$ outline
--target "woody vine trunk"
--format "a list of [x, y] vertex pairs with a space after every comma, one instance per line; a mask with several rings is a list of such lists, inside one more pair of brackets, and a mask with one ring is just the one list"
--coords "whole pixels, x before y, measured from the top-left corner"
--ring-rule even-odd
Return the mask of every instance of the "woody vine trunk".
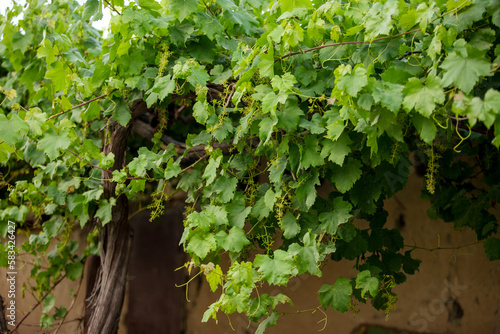
[[[122, 194], [116, 198], [116, 204], [112, 209], [112, 218], [110, 222], [101, 228], [100, 235], [101, 244], [100, 255], [101, 260], [96, 282], [89, 303], [91, 313], [86, 333], [112, 334], [117, 332], [125, 291], [129, 260], [132, 248], [133, 231], [128, 221], [128, 198]], [[143, 113], [147, 110], [145, 103], [141, 101], [136, 101], [131, 108], [133, 118], [125, 128], [114, 121], [110, 126], [110, 136], [103, 146], [103, 151], [106, 155], [113, 153], [115, 157], [114, 165], [111, 169], [102, 171], [102, 182], [104, 189], [104, 195], [107, 199], [115, 197], [116, 182], [111, 182], [113, 170], [121, 169], [126, 163], [125, 159], [127, 146], [127, 141], [133, 122]]]

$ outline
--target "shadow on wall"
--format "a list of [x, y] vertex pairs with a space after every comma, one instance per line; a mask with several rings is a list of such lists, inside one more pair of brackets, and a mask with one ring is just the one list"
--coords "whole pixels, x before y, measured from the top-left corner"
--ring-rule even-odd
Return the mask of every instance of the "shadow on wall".
[[415, 334], [418, 332], [412, 332], [395, 328], [391, 328], [378, 325], [363, 324], [354, 329], [351, 333], [352, 334]]
[[[424, 180], [413, 171], [405, 188], [385, 203], [385, 209], [389, 212], [387, 228], [399, 228], [409, 251], [413, 245], [419, 246], [414, 251], [414, 256], [422, 260], [420, 271], [407, 277], [407, 282], [395, 288], [398, 298], [396, 306], [387, 319], [384, 312], [374, 310], [370, 303], [354, 305], [360, 312], [335, 312], [330, 309], [324, 313], [299, 311], [304, 310], [314, 310], [318, 307], [317, 292], [323, 284], [333, 284], [338, 276], [355, 277], [354, 262], [347, 261], [335, 262], [330, 261], [324, 268], [322, 277], [304, 275], [290, 279], [288, 287], [274, 286], [263, 288], [258, 292], [273, 295], [282, 293], [290, 297], [294, 303], [294, 307], [283, 311], [291, 313], [277, 320], [277, 325], [266, 330], [266, 334], [325, 333], [428, 333], [451, 334], [500, 334], [500, 261], [488, 261], [481, 244], [476, 243], [475, 233], [469, 229], [457, 232], [452, 225], [430, 219], [427, 215], [429, 203], [419, 198]], [[191, 282], [189, 297], [193, 302], [187, 304], [187, 334], [219, 333], [224, 334], [254, 334], [258, 324], [252, 323], [243, 315], [236, 313], [227, 317], [219, 313], [218, 323], [212, 320], [201, 324], [203, 314], [210, 304], [217, 300], [219, 294], [211, 292], [207, 282], [201, 279]], [[439, 247], [443, 249], [428, 251]]]
[[153, 222], [149, 222], [150, 213], [146, 210], [134, 217], [131, 221], [134, 231], [134, 240], [129, 269], [127, 295], [122, 316], [122, 325], [119, 330], [120, 334], [148, 333], [163, 334], [181, 334], [185, 332], [185, 314], [184, 310], [185, 292], [182, 288], [178, 288], [174, 285], [181, 283], [185, 280], [185, 273], [181, 270], [174, 270], [184, 265], [186, 257], [182, 247], [178, 246], [183, 230], [183, 206], [165, 208], [165, 214]]

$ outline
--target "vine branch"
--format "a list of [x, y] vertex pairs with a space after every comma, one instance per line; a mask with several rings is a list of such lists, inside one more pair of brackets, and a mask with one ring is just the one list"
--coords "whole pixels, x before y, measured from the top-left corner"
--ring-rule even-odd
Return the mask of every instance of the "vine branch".
[[121, 16], [121, 14], [108, 0], [104, 0], [106, 4], [107, 4], [110, 9], [116, 13]]
[[496, 66], [496, 67], [491, 70], [490, 69], [490, 73], [496, 72], [500, 67], [500, 64]]
[[334, 46], [354, 44], [366, 44], [375, 42], [387, 39], [391, 39], [394, 38], [408, 34], [413, 33], [420, 31], [420, 29], [415, 29], [409, 31], [393, 35], [377, 38], [373, 40], [369, 41], [357, 41], [339, 42], [327, 44], [320, 45], [315, 47], [299, 51], [289, 53], [276, 59], [274, 62], [276, 62], [289, 57], [299, 54], [301, 54], [313, 51], [320, 49]]
[[[107, 170], [100, 167], [91, 163], [87, 162], [86, 163], [86, 164], [92, 167], [99, 169], [103, 171], [107, 171]], [[68, 149], [66, 149], [67, 151], [76, 157], [80, 160], [85, 162], [83, 158], [82, 158], [78, 155], [72, 151]]]
[[52, 293], [52, 292], [66, 277], [65, 273], [64, 275], [60, 277], [48, 292], [39, 300], [37, 302], [30, 311], [27, 312], [24, 316], [14, 327], [10, 332], [11, 334], [15, 332], [19, 327], [34, 310], [43, 302], [48, 295]]
[[79, 282], [77, 290], [68, 309], [66, 313], [62, 318], [59, 325], [54, 333], [55, 334], [57, 334], [65, 322], [66, 319], [70, 312], [74, 306], [80, 290], [81, 288], [84, 276], [83, 272], [82, 271]]
[[404, 247], [429, 251], [429, 252], [433, 252], [437, 250], [456, 250], [467, 247], [473, 245], [481, 243], [480, 241], [476, 241], [471, 243], [455, 247], [443, 247], [439, 246], [434, 248], [430, 248], [413, 245], [404, 245]]
[[398, 60], [401, 60], [410, 55], [415, 54], [419, 54], [423, 52], [421, 51], [407, 51], [404, 55], [398, 58]]
[[105, 94], [104, 94], [89, 100], [81, 103], [68, 109], [56, 114], [49, 117], [48, 119], [52, 119], [57, 117], [63, 114], [75, 109], [86, 105], [101, 98], [106, 97], [115, 91], [116, 90], [114, 90], [109, 93]]

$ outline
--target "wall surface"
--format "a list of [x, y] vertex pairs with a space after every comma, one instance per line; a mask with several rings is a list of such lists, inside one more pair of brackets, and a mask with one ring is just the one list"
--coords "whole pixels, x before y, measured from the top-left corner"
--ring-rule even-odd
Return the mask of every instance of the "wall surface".
[[[414, 256], [422, 260], [420, 271], [413, 275], [409, 275], [406, 283], [394, 289], [399, 298], [396, 307], [387, 319], [384, 312], [374, 310], [370, 305], [358, 304], [359, 312], [356, 316], [350, 311], [344, 314], [330, 310], [325, 313], [321, 311], [309, 312], [303, 310], [314, 309], [320, 305], [316, 293], [323, 284], [333, 284], [338, 276], [355, 277], [354, 263], [347, 261], [337, 263], [331, 262], [325, 267], [323, 277], [305, 277], [292, 279], [288, 288], [274, 287], [261, 291], [261, 293], [283, 293], [289, 296], [295, 304], [294, 308], [286, 310], [292, 313], [279, 319], [276, 327], [271, 328], [265, 333], [274, 334], [315, 333], [323, 329], [325, 333], [350, 333], [361, 324], [375, 324], [403, 329], [414, 332], [435, 333], [457, 333], [500, 334], [500, 261], [491, 262], [486, 257], [481, 244], [476, 244], [454, 250], [444, 249], [432, 251], [417, 249], [413, 252]], [[416, 245], [423, 248], [454, 248], [476, 242], [475, 233], [469, 230], [455, 231], [453, 225], [429, 219], [426, 212], [429, 204], [419, 198], [423, 180], [414, 173], [411, 176], [405, 189], [386, 202], [386, 208], [389, 212], [387, 228], [399, 227], [407, 245]], [[211, 292], [207, 283], [201, 277], [190, 289], [190, 298], [192, 302], [188, 304], [187, 334], [215, 333], [230, 334], [254, 333], [257, 326], [238, 314], [234, 314], [229, 317], [233, 331], [226, 316], [220, 312], [218, 325], [212, 320], [205, 324], [200, 323], [204, 310], [219, 297]]]
[[[386, 203], [386, 208], [389, 212], [388, 228], [399, 227], [405, 239], [405, 244], [426, 248], [444, 248], [432, 252], [422, 249], [416, 249], [413, 254], [422, 260], [419, 273], [408, 277], [408, 281], [395, 289], [399, 297], [398, 304], [386, 321], [385, 313], [373, 309], [370, 305], [358, 304], [359, 313], [348, 312], [344, 314], [337, 312], [307, 311], [319, 307], [317, 292], [323, 283], [333, 284], [338, 276], [352, 277], [356, 274], [352, 262], [328, 263], [322, 278], [307, 276], [292, 279], [287, 288], [280, 287], [262, 288], [261, 293], [283, 293], [292, 298], [295, 306], [285, 310], [291, 313], [279, 319], [277, 326], [270, 329], [265, 333], [274, 334], [317, 333], [324, 328], [323, 333], [370, 333], [366, 324], [402, 329], [410, 332], [500, 334], [500, 261], [491, 262], [486, 257], [481, 244], [475, 244], [455, 250], [446, 248], [455, 248], [476, 242], [474, 233], [469, 230], [455, 231], [452, 225], [429, 219], [426, 213], [429, 204], [419, 198], [423, 180], [415, 174], [410, 177], [407, 187]], [[217, 293], [212, 293], [202, 275], [189, 284], [189, 303], [186, 303], [185, 290], [174, 286], [189, 280], [185, 269], [173, 271], [188, 260], [177, 245], [182, 231], [182, 209], [178, 202], [166, 210], [166, 215], [159, 222], [149, 223], [147, 212], [134, 218], [135, 239], [128, 280], [128, 294], [126, 298], [120, 326], [119, 334], [163, 333], [182, 334], [231, 334], [254, 333], [258, 324], [249, 323], [244, 316], [235, 313], [229, 317], [233, 330], [226, 316], [220, 312], [218, 325], [212, 319], [207, 323], [200, 323], [203, 313], [218, 297]], [[84, 315], [85, 279], [67, 318], [69, 322], [61, 327], [58, 333], [81, 333], [81, 319]], [[18, 271], [18, 321], [36, 302], [27, 291], [23, 300], [20, 296], [20, 290], [28, 275], [30, 258], [22, 255], [27, 264]], [[57, 305], [71, 305], [70, 290], [78, 291], [78, 282], [64, 281], [56, 288]], [[39, 328], [40, 310], [38, 306], [20, 327], [19, 333], [44, 333]], [[6, 282], [3, 278], [0, 282], [0, 295], [6, 296]], [[75, 230], [74, 237], [81, 241], [85, 240], [85, 234]], [[18, 234], [18, 245], [25, 240], [25, 236]], [[56, 327], [46, 333], [55, 333]], [[0, 275], [5, 276], [3, 268]]]
[[[56, 320], [51, 329], [45, 330], [41, 329], [39, 324], [42, 313], [42, 310], [37, 301], [40, 297], [32, 295], [29, 286], [35, 284], [34, 280], [29, 280], [31, 265], [34, 259], [30, 254], [22, 253], [17, 256], [16, 262], [19, 267], [16, 277], [16, 296], [15, 300], [16, 308], [16, 324], [19, 324], [22, 319], [26, 316], [22, 323], [18, 326], [16, 333], [20, 334], [43, 333], [61, 333], [59, 334], [79, 333], [83, 331], [83, 323], [86, 277], [82, 277], [74, 281], [67, 279], [62, 280], [53, 291], [53, 294], [56, 298], [55, 307], [59, 307], [63, 305], [69, 310], [64, 323]], [[9, 287], [7, 286], [5, 268], [0, 268], [0, 294], [4, 299], [6, 304], [10, 301], [7, 297]], [[73, 233], [72, 238], [82, 244], [86, 241], [86, 235], [79, 229]], [[17, 247], [20, 247], [20, 245], [30, 238], [22, 231], [18, 231], [16, 238]], [[48, 248], [48, 252], [54, 249], [56, 243], [52, 243]], [[23, 293], [23, 285], [27, 286]], [[12, 331], [12, 326], [8, 328]]]

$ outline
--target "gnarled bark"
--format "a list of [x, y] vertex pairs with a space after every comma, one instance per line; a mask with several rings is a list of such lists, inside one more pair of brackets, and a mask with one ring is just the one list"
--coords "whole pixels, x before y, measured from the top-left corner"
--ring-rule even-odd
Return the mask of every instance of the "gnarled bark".
[[[120, 195], [116, 200], [116, 205], [112, 208], [112, 220], [102, 228], [100, 234], [101, 247], [100, 254], [101, 260], [96, 283], [89, 302], [91, 313], [86, 333], [95, 334], [113, 334], [117, 332], [125, 291], [129, 259], [132, 248], [133, 232], [128, 222], [128, 198], [124, 195]], [[125, 163], [125, 155], [127, 147], [127, 141], [133, 122], [148, 109], [143, 101], [136, 101], [131, 108], [133, 118], [125, 128], [114, 121], [111, 125], [111, 138], [104, 146], [102, 151], [106, 154], [113, 153], [115, 157], [114, 165], [110, 170], [102, 172], [103, 185], [105, 198], [110, 198], [115, 196], [116, 183], [110, 181], [113, 170], [122, 168]]]

